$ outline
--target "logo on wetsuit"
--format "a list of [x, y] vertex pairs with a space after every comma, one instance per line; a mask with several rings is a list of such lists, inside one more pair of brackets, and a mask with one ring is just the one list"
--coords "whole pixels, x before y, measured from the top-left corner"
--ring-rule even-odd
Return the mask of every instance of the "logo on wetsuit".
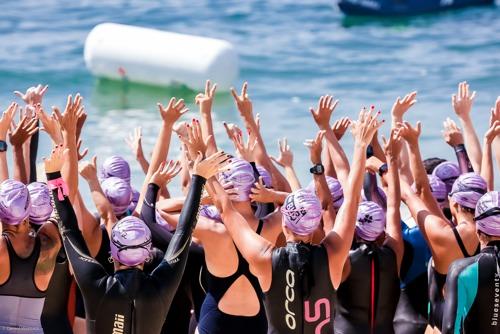
[[119, 314], [115, 314], [115, 316], [113, 326], [113, 330], [112, 334], [122, 334], [124, 333], [124, 329], [125, 319], [123, 315]]
[[497, 326], [499, 318], [500, 302], [500, 278], [499, 273], [495, 273], [494, 284], [494, 294], [493, 299], [494, 297], [493, 310], [493, 314], [491, 320], [491, 326]]
[[285, 319], [287, 326], [292, 330], [296, 329], [296, 324], [295, 313], [289, 309], [289, 303], [293, 303], [295, 299], [295, 294], [294, 290], [295, 282], [295, 274], [292, 270], [288, 269], [286, 272], [286, 280], [287, 286], [286, 284], [285, 294], [286, 298], [285, 305], [286, 314]]

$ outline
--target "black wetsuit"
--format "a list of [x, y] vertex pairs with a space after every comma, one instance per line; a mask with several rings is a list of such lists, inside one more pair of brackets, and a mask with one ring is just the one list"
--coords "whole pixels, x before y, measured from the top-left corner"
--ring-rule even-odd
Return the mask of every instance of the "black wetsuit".
[[427, 328], [428, 304], [429, 300], [428, 295], [427, 267], [431, 254], [427, 244], [417, 225], [410, 228], [403, 222], [401, 222], [404, 244], [404, 255], [402, 261], [400, 272], [401, 282], [401, 293], [394, 320], [394, 329], [396, 334], [423, 334]]
[[264, 302], [269, 323], [269, 334], [329, 334], [333, 332], [334, 307], [333, 303], [335, 291], [331, 282], [327, 251], [323, 245], [314, 245], [302, 243], [289, 243], [285, 246], [274, 250], [272, 256], [272, 279], [269, 291], [264, 293]]
[[400, 281], [398, 275], [396, 254], [390, 247], [384, 246], [380, 247], [372, 243], [361, 243], [357, 249], [350, 251], [349, 258], [351, 270], [348, 277], [339, 287], [337, 294], [338, 307], [335, 317], [335, 334], [342, 334], [375, 333], [386, 334], [394, 333], [393, 321], [400, 293]]
[[[176, 293], [172, 302], [172, 306], [168, 314], [163, 327], [162, 333], [186, 333], [189, 327], [191, 318], [191, 309], [194, 308], [195, 319], [199, 319], [200, 310], [205, 294], [200, 284], [200, 272], [204, 264], [204, 252], [202, 247], [192, 243], [189, 248], [189, 254], [185, 270], [179, 288]], [[141, 217], [150, 229], [152, 233], [153, 245], [162, 250], [166, 251], [171, 241], [173, 234], [157, 223], [156, 218], [156, 201], [159, 190], [158, 186], [154, 184], [149, 184], [143, 205], [141, 211]]]
[[[429, 261], [428, 269], [429, 299], [429, 325], [434, 328], [440, 329], [442, 327], [443, 309], [445, 301], [443, 293], [443, 290], [446, 283], [447, 274], [443, 274], [436, 271], [431, 261]], [[475, 255], [479, 252], [479, 246], [474, 254], [468, 254], [467, 250], [455, 225], [452, 229], [457, 242], [465, 259]]]
[[500, 241], [490, 242], [477, 256], [454, 261], [450, 266], [446, 283], [446, 301], [444, 307], [442, 333], [447, 334], [473, 333], [490, 334], [500, 333], [500, 276], [499, 259]]
[[47, 293], [41, 317], [42, 326], [45, 333], [69, 334], [73, 334], [72, 326], [68, 314], [68, 302], [70, 294], [72, 279], [69, 269], [69, 262], [62, 247], [57, 255], [55, 267], [46, 293]]
[[[207, 291], [205, 299], [202, 306], [198, 328], [200, 334], [223, 334], [227, 333], [250, 334], [267, 334], [267, 322], [262, 301], [262, 292], [258, 280], [250, 271], [248, 262], [243, 257], [235, 246], [238, 258], [238, 266], [235, 272], [231, 275], [227, 277], [219, 277], [212, 275], [207, 269]], [[254, 289], [256, 294], [259, 299], [259, 312], [254, 316], [241, 316], [231, 315], [223, 312], [217, 307], [220, 301], [235, 281], [242, 276], [246, 277]], [[260, 220], [256, 233], [260, 234], [264, 222]]]
[[[83, 294], [87, 316], [87, 333], [156, 334], [160, 332], [175, 292], [178, 287], [186, 263], [192, 232], [196, 222], [205, 179], [194, 174], [186, 201], [181, 213], [178, 229], [174, 235], [163, 260], [151, 274], [147, 274], [141, 270], [133, 268], [118, 271], [110, 276], [99, 263], [90, 256], [85, 242], [77, 224], [76, 216], [70, 202], [66, 196], [62, 202], [58, 200], [58, 189], [53, 190], [56, 208], [61, 219], [60, 229], [66, 251], [78, 284]], [[60, 178], [60, 172], [47, 174], [48, 180]]]
[[17, 255], [7, 235], [2, 235], [5, 241], [9, 255], [10, 273], [7, 281], [0, 285], [0, 333], [19, 333], [42, 334], [43, 332], [40, 319], [46, 295], [46, 291], [39, 290], [34, 282], [35, 272], [41, 249], [41, 240], [36, 236], [34, 247], [32, 253], [26, 258], [22, 258]]

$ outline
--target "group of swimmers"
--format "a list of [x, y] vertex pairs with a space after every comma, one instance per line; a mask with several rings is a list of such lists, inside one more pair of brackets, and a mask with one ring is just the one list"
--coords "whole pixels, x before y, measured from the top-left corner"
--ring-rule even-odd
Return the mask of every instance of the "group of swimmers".
[[[489, 126], [481, 146], [470, 116], [475, 96], [466, 82], [461, 82], [451, 104], [463, 128], [448, 117], [444, 123], [443, 139], [456, 152], [457, 162], [421, 157], [419, 145], [422, 124], [412, 125], [403, 118], [416, 102], [416, 91], [396, 100], [392, 108], [389, 135], [380, 142], [378, 133], [385, 122], [373, 106], [361, 110], [355, 119], [341, 118], [332, 123], [332, 115], [339, 101], [324, 95], [310, 112], [319, 132], [304, 142], [309, 150], [311, 182], [302, 186], [293, 167], [293, 154], [285, 138], [279, 142], [279, 157], [271, 157], [262, 138], [260, 118], [254, 114], [245, 83], [240, 93], [231, 91], [246, 132], [234, 124], [223, 124], [235, 150], [231, 153], [218, 150], [213, 128], [212, 107], [217, 86], [207, 81], [205, 91], [194, 98], [200, 110], [199, 118], [188, 122], [179, 120], [188, 111], [183, 100], [172, 98], [166, 107], [158, 103], [161, 127], [149, 162], [143, 153], [140, 128], [126, 139], [146, 176], [141, 189], [132, 189], [129, 163], [119, 156], [106, 157], [99, 167], [96, 158], [83, 162], [87, 150], [81, 150], [86, 114], [81, 95], [69, 96], [63, 112], [54, 107], [51, 116], [43, 110], [43, 97], [48, 87], [40, 85], [16, 93], [23, 105], [12, 102], [0, 118], [0, 215], [3, 236], [0, 241], [0, 333], [83, 333], [150, 334], [165, 333], [239, 334], [330, 333], [500, 333], [500, 193], [494, 190], [494, 157], [500, 168], [500, 96], [491, 110]], [[37, 175], [36, 163], [40, 129], [44, 130], [54, 143], [49, 157], [44, 158], [45, 176]], [[349, 127], [355, 140], [350, 161], [340, 142]], [[79, 175], [87, 182], [94, 205], [85, 202], [80, 194]], [[178, 175], [181, 179], [178, 197], [171, 197], [167, 184]], [[181, 153], [169, 154], [171, 136], [179, 136]], [[412, 217], [402, 221], [402, 204], [407, 207]], [[13, 152], [10, 176], [7, 154]]]

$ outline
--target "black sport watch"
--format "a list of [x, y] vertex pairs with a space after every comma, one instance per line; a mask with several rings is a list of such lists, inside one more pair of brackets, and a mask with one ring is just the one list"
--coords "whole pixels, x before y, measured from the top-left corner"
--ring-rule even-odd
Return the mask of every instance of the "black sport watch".
[[8, 147], [6, 142], [2, 140], [0, 140], [0, 152], [5, 152], [7, 151], [7, 147]]
[[379, 168], [378, 173], [380, 176], [381, 178], [386, 172], [387, 174], [388, 168], [388, 167], [387, 163], [382, 164]]
[[321, 175], [323, 174], [325, 170], [323, 165], [321, 164], [317, 164], [310, 168], [310, 173], [317, 175]]

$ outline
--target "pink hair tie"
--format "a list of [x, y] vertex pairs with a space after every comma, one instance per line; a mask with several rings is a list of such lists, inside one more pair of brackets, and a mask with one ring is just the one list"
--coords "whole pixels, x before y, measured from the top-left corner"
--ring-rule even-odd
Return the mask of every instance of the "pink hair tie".
[[68, 188], [66, 184], [62, 178], [61, 177], [53, 180], [48, 180], [47, 183], [50, 190], [54, 190], [57, 189], [58, 191], [58, 198], [59, 202], [64, 200], [64, 196], [68, 196], [69, 192]]

